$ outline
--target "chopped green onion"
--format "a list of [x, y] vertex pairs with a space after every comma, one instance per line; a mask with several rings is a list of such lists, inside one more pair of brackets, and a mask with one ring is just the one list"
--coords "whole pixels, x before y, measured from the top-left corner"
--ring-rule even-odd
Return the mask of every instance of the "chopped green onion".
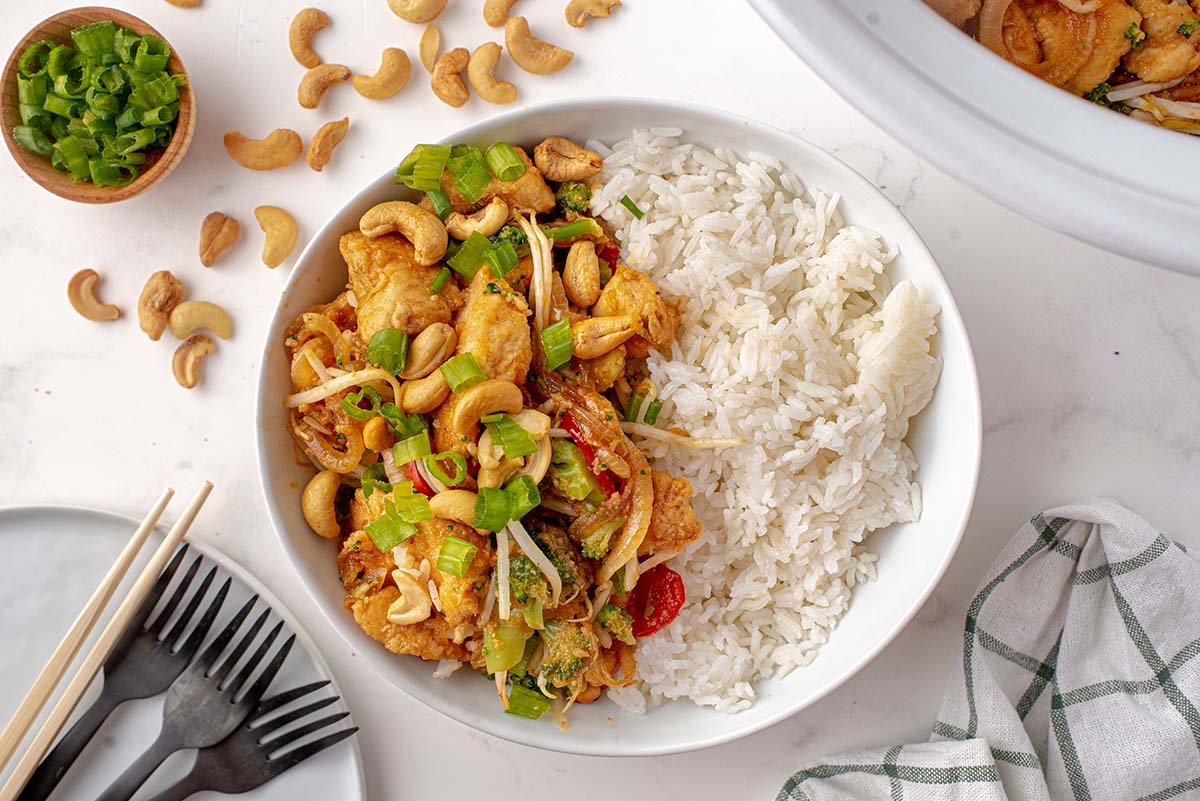
[[399, 441], [393, 447], [393, 458], [397, 466], [402, 466], [408, 463], [425, 457], [431, 454], [430, 438], [427, 431], [421, 431], [420, 433]]
[[[465, 457], [454, 451], [445, 451], [436, 454], [432, 454], [425, 457], [425, 464], [434, 478], [449, 487], [458, 486], [467, 476], [467, 466]], [[441, 463], [449, 460], [454, 466], [454, 473], [451, 475], [444, 470]]]
[[501, 624], [491, 631], [485, 631], [483, 648], [486, 669], [490, 674], [508, 670], [520, 662], [524, 652], [526, 642], [531, 635], [519, 628]]
[[[342, 411], [354, 420], [365, 421], [370, 419], [379, 413], [381, 402], [381, 398], [377, 390], [369, 386], [364, 386], [357, 392], [347, 394], [343, 399], [341, 405]], [[363, 408], [362, 403], [364, 399], [368, 402], [368, 408]]]
[[510, 494], [512, 507], [511, 515], [513, 520], [519, 520], [539, 505], [541, 501], [540, 493], [536, 482], [528, 475], [519, 475], [505, 487], [505, 491]]
[[395, 493], [395, 504], [400, 517], [406, 522], [415, 524], [416, 523], [433, 519], [434, 515], [428, 499], [424, 494], [413, 492], [408, 494]]
[[52, 148], [52, 159], [56, 157], [58, 162], [68, 171], [74, 180], [84, 180], [90, 176], [90, 170], [88, 164], [88, 157], [83, 142], [73, 135], [67, 135], [58, 139]]
[[447, 536], [442, 542], [435, 566], [438, 571], [461, 579], [466, 573], [478, 550], [476, 545], [454, 536]]
[[52, 114], [67, 118], [73, 118], [77, 104], [75, 100], [65, 98], [55, 94], [48, 94], [43, 105], [44, 110]]
[[440, 369], [452, 392], [457, 393], [486, 380], [487, 376], [479, 366], [475, 358], [471, 353], [467, 352], [454, 356], [441, 365]]
[[550, 707], [549, 701], [543, 694], [536, 690], [532, 690], [523, 685], [514, 685], [509, 692], [508, 706], [504, 711], [509, 714], [533, 720], [539, 719]]
[[485, 259], [485, 254], [492, 245], [488, 239], [477, 232], [472, 232], [468, 238], [454, 255], [446, 260], [446, 264], [468, 280], [472, 280]]
[[430, 294], [437, 294], [442, 289], [449, 279], [451, 275], [451, 270], [443, 266], [430, 284]]
[[499, 420], [485, 424], [494, 442], [500, 445], [507, 459], [517, 459], [537, 452], [538, 447], [531, 434], [518, 423], [510, 417], [504, 416]]
[[19, 74], [28, 77], [46, 74], [50, 53], [58, 44], [50, 40], [40, 40], [30, 44], [23, 53], [18, 62], [18, 68]]
[[485, 154], [486, 165], [492, 174], [504, 182], [514, 181], [524, 175], [527, 169], [526, 165], [514, 148], [506, 142], [497, 142], [488, 148]]
[[497, 413], [493, 413], [482, 415], [479, 421], [486, 424], [496, 422], [502, 419], [504, 419], [505, 415], [502, 411]]
[[473, 203], [479, 200], [493, 178], [488, 171], [484, 156], [478, 148], [467, 145], [456, 145], [451, 148], [450, 156], [446, 163], [446, 168], [450, 173], [456, 186], [468, 202]]
[[473, 527], [494, 532], [498, 532], [504, 529], [512, 518], [512, 497], [505, 490], [497, 488], [479, 488], [474, 514]]
[[70, 35], [75, 47], [83, 57], [93, 60], [100, 60], [103, 56], [114, 52], [115, 40], [117, 29], [115, 22], [109, 20], [94, 22], [72, 30]]
[[369, 498], [376, 490], [391, 494], [393, 488], [387, 480], [386, 472], [382, 463], [376, 462], [365, 469], [360, 479], [360, 484], [365, 498]]
[[27, 150], [42, 156], [50, 156], [53, 151], [53, 144], [41, 130], [27, 125], [14, 126], [13, 134], [16, 141]]
[[541, 226], [541, 229], [553, 243], [559, 243], [587, 236], [599, 238], [604, 236], [603, 230], [593, 218], [587, 217], [581, 217], [571, 222], [557, 226]]
[[[91, 182], [97, 187], [112, 186], [124, 186], [129, 184], [138, 176], [139, 172], [136, 168], [119, 161], [109, 159], [91, 158], [88, 163]], [[129, 174], [124, 176], [123, 171]]]
[[403, 371], [406, 365], [408, 348], [408, 334], [396, 328], [385, 328], [378, 331], [371, 337], [366, 353], [366, 359], [368, 363], [379, 367], [395, 375]]
[[133, 63], [136, 70], [145, 73], [152, 73], [165, 70], [170, 56], [170, 47], [160, 38], [150, 34], [146, 34], [141, 37], [141, 43], [136, 52]]
[[641, 220], [644, 218], [645, 214], [628, 195], [624, 195], [620, 200], [620, 202], [636, 219]]
[[401, 409], [391, 402], [385, 402], [380, 406], [379, 414], [390, 424], [397, 436], [404, 438], [416, 435], [423, 431], [427, 431], [427, 426], [423, 418], [419, 414], [405, 415]]
[[29, 77], [18, 77], [18, 100], [20, 104], [39, 106], [43, 103], [48, 91], [48, 82], [46, 74]]
[[452, 210], [452, 206], [443, 190], [440, 186], [435, 189], [426, 191], [426, 195], [434, 212], [441, 220], [445, 220]]
[[405, 185], [416, 190], [428, 192], [435, 190], [441, 191], [441, 177], [451, 152], [451, 146], [447, 145], [419, 144], [401, 163], [396, 174], [396, 183]]
[[493, 277], [502, 278], [509, 272], [518, 265], [520, 260], [514, 246], [508, 242], [502, 242], [490, 247], [484, 254], [484, 259], [489, 264]]
[[371, 539], [380, 553], [386, 553], [400, 543], [417, 534], [416, 526], [402, 519], [393, 502], [389, 499], [384, 502], [385, 511], [383, 515], [365, 526], [364, 530]]
[[647, 406], [644, 418], [645, 425], [654, 425], [657, 420], [662, 408], [662, 402], [658, 400], [655, 400]]
[[625, 410], [623, 417], [623, 421], [628, 422], [637, 422], [641, 406], [645, 400], [645, 396], [639, 393], [635, 393], [631, 397]]
[[548, 369], [556, 370], [570, 362], [573, 351], [572, 333], [569, 320], [565, 318], [556, 323], [543, 329], [540, 336], [546, 359]]

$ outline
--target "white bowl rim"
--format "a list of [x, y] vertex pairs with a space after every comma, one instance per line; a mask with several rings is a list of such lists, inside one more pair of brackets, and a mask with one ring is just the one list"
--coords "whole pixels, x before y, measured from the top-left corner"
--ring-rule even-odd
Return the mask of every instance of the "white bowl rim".
[[[468, 727], [525, 746], [578, 755], [615, 757], [668, 755], [699, 750], [734, 741], [774, 725], [819, 701], [859, 672], [889, 645], [916, 615], [942, 579], [960, 545], [976, 496], [982, 455], [982, 409], [977, 370], [969, 336], [944, 276], [920, 235], [897, 208], [897, 214], [908, 230], [887, 231], [888, 238], [906, 237], [905, 253], [914, 253], [927, 260], [933, 269], [928, 280], [939, 285], [946, 300], [941, 307], [941, 315], [952, 318], [963, 333], [964, 365], [972, 392], [974, 423], [970, 430], [971, 464], [967, 500], [955, 527], [956, 531], [928, 583], [914, 599], [908, 610], [838, 677], [799, 704], [782, 705], [756, 722], [738, 725], [738, 715], [729, 715], [730, 727], [719, 734], [657, 746], [638, 746], [636, 752], [624, 746], [578, 741], [570, 737], [524, 742], [511, 738], [504, 727], [489, 720], [471, 721], [384, 669], [391, 654], [380, 648], [357, 652], [381, 676], [430, 708]], [[444, 144], [474, 139], [477, 133], [534, 112], [573, 111], [616, 104], [649, 114], [676, 109], [789, 140], [793, 146], [845, 173], [846, 180], [859, 182], [864, 190], [885, 199], [879, 189], [849, 165], [801, 137], [733, 113], [685, 101], [617, 96], [599, 96], [535, 104], [481, 120], [438, 140]], [[295, 550], [290, 545], [274, 495], [267, 484], [265, 425], [261, 415], [266, 403], [278, 403], [278, 399], [265, 397], [264, 373], [271, 353], [277, 347], [274, 316], [263, 345], [256, 395], [256, 455], [260, 489], [273, 528], [293, 568], [310, 595], [317, 597]], [[367, 193], [378, 177], [344, 202], [308, 241], [289, 274], [283, 296], [298, 282], [296, 275], [313, 245], [333, 233], [334, 220]], [[314, 600], [315, 605], [341, 637], [342, 609], [333, 610]], [[390, 176], [396, 167], [390, 163], [383, 175]]]

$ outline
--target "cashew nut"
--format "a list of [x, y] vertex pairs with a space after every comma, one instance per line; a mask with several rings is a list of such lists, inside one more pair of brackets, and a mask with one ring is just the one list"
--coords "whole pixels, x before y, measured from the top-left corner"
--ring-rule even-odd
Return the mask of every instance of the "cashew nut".
[[411, 625], [422, 622], [430, 617], [432, 610], [432, 601], [427, 589], [423, 587], [407, 572], [397, 569], [391, 573], [401, 596], [388, 606], [387, 615], [389, 622], [398, 625]]
[[485, 0], [483, 7], [483, 16], [486, 23], [492, 27], [499, 27], [504, 26], [509, 17], [509, 13], [512, 6], [517, 0]]
[[323, 470], [310, 479], [302, 493], [301, 506], [303, 516], [314, 532], [320, 536], [329, 539], [336, 538], [340, 533], [340, 527], [336, 518], [335, 505], [336, 495], [341, 485], [341, 476], [333, 471]]
[[621, 0], [571, 0], [566, 7], [565, 14], [568, 24], [576, 28], [582, 28], [586, 25], [588, 18], [606, 18], [610, 16], [613, 9], [622, 7]]
[[571, 140], [556, 136], [550, 136], [534, 148], [534, 162], [547, 180], [559, 182], [570, 181], [584, 181], [600, 173], [603, 168], [603, 158], [598, 154], [584, 148]]
[[233, 246], [239, 237], [240, 229], [239, 223], [234, 219], [220, 212], [212, 212], [205, 217], [202, 223], [199, 246], [199, 254], [202, 264], [207, 267], [211, 267], [225, 250]]
[[394, 14], [409, 22], [420, 24], [431, 22], [444, 10], [447, 4], [447, 0], [388, 0], [389, 7]]
[[201, 6], [201, 0], [165, 0], [170, 4], [176, 7], [183, 8], [195, 8]]
[[516, 475], [528, 475], [535, 483], [539, 483], [545, 476], [551, 463], [552, 453], [552, 445], [550, 437], [546, 436], [538, 441], [538, 452], [526, 457], [525, 465]]
[[411, 72], [411, 63], [405, 50], [389, 46], [383, 50], [379, 69], [372, 76], [358, 75], [353, 76], [352, 83], [357, 92], [368, 99], [386, 99], [400, 91], [408, 82]]
[[565, 67], [572, 60], [574, 53], [534, 37], [529, 28], [528, 22], [523, 16], [509, 18], [505, 25], [505, 43], [512, 59], [523, 69], [530, 73], [542, 75], [553, 73]]
[[158, 341], [168, 325], [170, 315], [181, 299], [183, 291], [182, 283], [169, 271], [163, 270], [152, 274], [147, 281], [140, 295], [138, 305], [138, 318], [140, 328], [154, 341]]
[[486, 101], [495, 104], [506, 104], [517, 100], [517, 89], [512, 83], [498, 80], [493, 75], [502, 53], [501, 47], [493, 42], [486, 42], [477, 48], [471, 56], [468, 65], [468, 78], [477, 94]]
[[588, 308], [597, 302], [601, 293], [599, 262], [593, 241], [587, 240], [579, 240], [572, 245], [568, 253], [562, 277], [565, 292], [570, 301], [578, 306]]
[[405, 368], [398, 376], [403, 379], [411, 380], [425, 377], [441, 366], [452, 354], [457, 343], [457, 333], [453, 327], [445, 323], [438, 322], [430, 325], [414, 338], [410, 344]]
[[214, 344], [211, 338], [203, 334], [197, 334], [186, 339], [176, 350], [172, 359], [172, 371], [179, 385], [188, 389], [194, 388], [197, 384], [199, 379], [201, 363], [204, 357], [212, 353], [214, 349]]
[[250, 139], [237, 131], [229, 131], [224, 136], [224, 146], [231, 158], [241, 166], [255, 170], [271, 170], [287, 166], [300, 157], [303, 151], [303, 144], [299, 135], [295, 131], [288, 129], [276, 129], [263, 139], [257, 140]]
[[469, 91], [460, 73], [467, 68], [470, 60], [470, 53], [464, 48], [456, 48], [443, 54], [437, 59], [432, 73], [431, 86], [436, 96], [444, 102], [453, 107], [462, 107], [469, 99]]
[[476, 479], [478, 488], [501, 488], [523, 468], [523, 460], [503, 458], [495, 467], [480, 467]]
[[369, 238], [375, 238], [388, 233], [397, 232], [407, 238], [414, 248], [414, 259], [418, 265], [429, 266], [439, 262], [445, 254], [448, 241], [446, 229], [441, 220], [433, 213], [407, 201], [390, 201], [375, 205], [360, 217], [360, 233]]
[[298, 88], [298, 99], [301, 106], [307, 109], [314, 109], [318, 107], [325, 92], [334, 85], [348, 80], [351, 76], [351, 71], [348, 67], [338, 64], [321, 64], [308, 70], [302, 78]]
[[283, 262], [294, 248], [298, 235], [298, 226], [292, 215], [283, 209], [275, 206], [264, 205], [255, 208], [255, 217], [266, 236], [261, 258], [267, 267], [274, 268]]
[[627, 317], [610, 316], [587, 318], [572, 324], [573, 355], [580, 359], [592, 359], [605, 355], [632, 337], [636, 331]]
[[120, 318], [120, 309], [114, 305], [101, 303], [95, 296], [94, 292], [100, 280], [100, 276], [95, 270], [85, 269], [76, 273], [70, 280], [68, 286], [68, 299], [72, 306], [81, 316], [93, 321], [111, 321]]
[[232, 322], [228, 315], [219, 305], [206, 301], [186, 301], [176, 306], [169, 316], [169, 325], [172, 335], [181, 340], [186, 339], [197, 330], [204, 329], [210, 330], [222, 339], [229, 339], [232, 333]]
[[430, 499], [431, 510], [437, 518], [459, 522], [469, 526], [473, 526], [474, 520], [474, 513], [477, 500], [476, 493], [466, 490], [450, 489], [438, 493]]
[[461, 241], [465, 241], [474, 231], [488, 238], [496, 233], [508, 222], [510, 215], [509, 205], [501, 198], [496, 196], [485, 206], [469, 216], [454, 211], [445, 219], [445, 226], [449, 234]]
[[306, 160], [311, 169], [320, 173], [329, 162], [334, 148], [344, 139], [348, 131], [350, 121], [347, 116], [340, 120], [327, 122], [320, 127], [309, 142], [306, 155]]
[[450, 393], [450, 388], [444, 376], [440, 370], [434, 370], [427, 376], [418, 380], [406, 381], [402, 386], [403, 391], [400, 402], [400, 406], [405, 413], [411, 414], [415, 413], [424, 414], [431, 412], [443, 403]]
[[525, 409], [517, 413], [509, 415], [511, 419], [527, 431], [535, 441], [548, 437], [551, 426], [551, 420], [549, 416], [542, 412], [535, 409]]
[[500, 379], [487, 379], [463, 391], [454, 407], [450, 421], [452, 429], [461, 434], [469, 432], [477, 426], [480, 418], [486, 414], [501, 412], [514, 414], [523, 408], [523, 397], [520, 389], [513, 382]]
[[312, 47], [312, 40], [316, 32], [328, 26], [330, 21], [326, 13], [319, 9], [310, 7], [302, 10], [294, 16], [289, 29], [289, 46], [294, 57], [304, 67], [311, 68], [321, 64], [322, 60]]
[[387, 421], [382, 416], [376, 416], [367, 421], [363, 428], [363, 441], [366, 448], [374, 452], [380, 453], [392, 447], [395, 441]]
[[419, 55], [421, 62], [427, 71], [432, 73], [439, 54], [441, 42], [440, 31], [435, 24], [429, 23], [423, 32], [419, 44]]

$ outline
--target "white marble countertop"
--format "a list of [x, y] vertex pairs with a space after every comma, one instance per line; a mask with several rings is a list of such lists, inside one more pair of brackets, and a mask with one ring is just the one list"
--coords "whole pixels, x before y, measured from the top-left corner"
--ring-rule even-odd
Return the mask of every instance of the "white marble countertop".
[[[580, 53], [567, 71], [543, 79], [515, 73], [523, 104], [587, 93], [674, 97], [723, 108], [787, 129], [833, 152], [879, 185], [913, 221], [941, 262], [973, 340], [982, 386], [986, 440], [978, 498], [962, 547], [942, 584], [907, 630], [870, 666], [818, 704], [765, 732], [710, 751], [643, 761], [591, 759], [538, 752], [480, 735], [429, 710], [383, 682], [344, 646], [300, 588], [265, 518], [253, 456], [253, 394], [264, 332], [292, 261], [272, 272], [261, 265], [253, 207], [266, 203], [287, 207], [309, 234], [354, 191], [397, 160], [414, 141], [434, 139], [496, 111], [477, 99], [456, 111], [433, 99], [419, 65], [407, 90], [389, 101], [371, 102], [339, 87], [316, 112], [298, 107], [294, 90], [301, 73], [285, 46], [288, 21], [306, 0], [206, 0], [202, 10], [179, 10], [159, 0], [125, 0], [120, 6], [151, 21], [176, 45], [195, 80], [199, 121], [188, 157], [167, 181], [143, 197], [109, 207], [83, 207], [50, 196], [0, 157], [0, 254], [11, 291], [0, 324], [0, 505], [62, 502], [140, 515], [167, 481], [186, 497], [206, 477], [218, 488], [193, 530], [251, 568], [304, 621], [337, 673], [359, 724], [371, 798], [428, 797], [455, 782], [450, 761], [487, 780], [489, 798], [527, 798], [541, 790], [586, 801], [611, 797], [613, 780], [661, 799], [771, 798], [794, 768], [827, 752], [927, 738], [961, 634], [962, 610], [991, 559], [1024, 519], [1048, 506], [1090, 494], [1114, 495], [1180, 541], [1200, 544], [1200, 313], [1200, 282], [1082, 246], [1000, 207], [918, 159], [825, 87], [743, 3], [732, 0], [627, 0], [625, 8], [581, 32], [566, 28], [560, 0], [523, 0], [520, 9], [545, 36]], [[147, 274], [167, 267], [181, 277], [191, 297], [221, 301], [235, 318], [236, 334], [209, 359], [201, 389], [185, 392], [170, 377], [170, 337], [153, 344], [138, 330], [133, 307]], [[299, 163], [277, 173], [251, 173], [234, 165], [223, 152], [220, 134], [234, 127], [254, 136], [283, 125], [309, 135], [321, 122], [349, 114], [352, 130], [322, 175]], [[324, 58], [373, 72], [382, 46], [402, 46], [414, 56], [420, 29], [393, 18], [382, 0], [325, 0], [335, 24], [317, 40]], [[102, 294], [127, 312], [117, 324], [96, 325], [80, 319], [65, 302], [66, 280], [84, 266], [104, 273]], [[202, 268], [195, 253], [200, 219], [218, 209], [241, 220], [242, 239], [213, 269]], [[479, 0], [454, 0], [441, 22], [444, 42], [468, 47], [495, 36], [479, 19]], [[0, 2], [8, 39], [66, 3]]]

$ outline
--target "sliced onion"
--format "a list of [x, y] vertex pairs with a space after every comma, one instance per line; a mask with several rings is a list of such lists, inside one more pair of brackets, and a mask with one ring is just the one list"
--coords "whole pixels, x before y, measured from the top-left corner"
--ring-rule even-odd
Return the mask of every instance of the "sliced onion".
[[1013, 0], [985, 0], [979, 19], [979, 41], [998, 55], [1007, 59], [1008, 55], [1003, 39], [1003, 26], [1005, 18]]
[[1106, 99], [1111, 102], [1118, 102], [1172, 88], [1185, 80], [1186, 76], [1168, 82], [1162, 83], [1151, 83], [1141, 80], [1132, 81], [1114, 88], [1106, 95]]
[[680, 551], [672, 551], [655, 554], [642, 561], [639, 565], [638, 569], [639, 573], [644, 573], [657, 566], [671, 560], [679, 555]]
[[1158, 97], [1153, 98], [1158, 106], [1175, 118], [1193, 120], [1200, 120], [1200, 103], [1176, 101]]
[[371, 367], [349, 373], [335, 378], [319, 386], [290, 395], [284, 401], [285, 408], [295, 408], [301, 405], [317, 402], [351, 387], [383, 381], [390, 385], [396, 398], [401, 396], [400, 384], [392, 374], [380, 368]]
[[557, 570], [551, 561], [533, 540], [520, 522], [513, 519], [508, 525], [508, 530], [522, 551], [539, 569], [551, 585], [552, 593], [548, 608], [553, 608], [559, 605], [562, 594], [562, 582]]
[[[636, 562], [636, 554], [649, 529], [653, 506], [654, 492], [649, 466], [643, 453], [625, 437], [615, 447], [628, 462], [631, 469], [623, 491], [627, 498], [627, 521], [598, 572], [596, 579], [597, 583], [603, 583], [610, 580], [616, 572], [632, 559]], [[634, 582], [623, 585], [627, 591], [633, 588], [636, 578], [635, 572]]]
[[407, 480], [407, 474], [399, 467], [395, 463], [393, 449], [387, 448], [382, 452], [381, 457], [387, 479], [389, 483], [395, 485], [403, 482]]
[[322, 313], [306, 312], [302, 317], [305, 327], [324, 336], [329, 340], [339, 364], [348, 364], [350, 360], [349, 350], [341, 331], [331, 319]]
[[623, 431], [668, 443], [696, 449], [705, 449], [733, 447], [745, 444], [746, 440], [742, 438], [696, 438], [682, 435], [640, 423], [622, 422], [621, 426]]

